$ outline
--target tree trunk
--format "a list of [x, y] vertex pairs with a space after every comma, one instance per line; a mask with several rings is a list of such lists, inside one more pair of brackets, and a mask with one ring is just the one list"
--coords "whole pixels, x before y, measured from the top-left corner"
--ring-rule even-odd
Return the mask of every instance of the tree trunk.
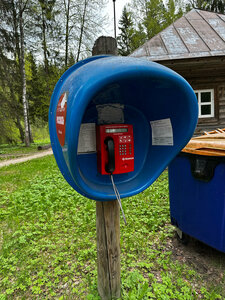
[[66, 15], [66, 34], [65, 41], [66, 45], [65, 52], [65, 69], [67, 68], [68, 62], [68, 53], [69, 37], [69, 26], [70, 10], [70, 0], [68, 0], [68, 5], [66, 8], [66, 1], [64, 0], [64, 3]]
[[29, 135], [30, 143], [34, 143], [32, 132], [30, 125], [30, 122], [29, 125]]
[[29, 138], [31, 143], [33, 143], [34, 142], [32, 134], [32, 132], [30, 124], [30, 119], [29, 115], [30, 117], [29, 110], [29, 103], [27, 100], [27, 106], [28, 104], [27, 108], [28, 120], [28, 124]]
[[18, 129], [19, 129], [21, 142], [24, 142], [24, 131], [21, 125], [20, 120], [18, 115], [17, 114], [15, 124]]
[[[21, 124], [20, 119], [20, 106], [16, 98], [15, 93], [15, 89], [13, 88], [12, 81], [7, 78], [6, 77], [6, 81], [10, 91], [10, 96], [11, 100], [10, 103], [10, 107], [12, 111], [12, 114], [15, 115], [15, 124], [18, 129], [20, 133], [20, 136], [21, 142], [24, 142], [24, 131]], [[7, 69], [6, 63], [5, 63], [3, 59], [3, 68]]]
[[44, 14], [43, 9], [42, 7], [42, 31], [43, 39], [42, 43], [44, 55], [44, 61], [45, 71], [47, 75], [49, 70], [48, 63], [47, 51], [46, 36], [46, 26]]
[[25, 136], [25, 144], [28, 148], [30, 145], [29, 129], [28, 112], [28, 105], [26, 95], [26, 83], [25, 64], [25, 59], [24, 40], [24, 32], [23, 15], [22, 0], [20, 0], [19, 3], [19, 16], [20, 36], [20, 48], [21, 52], [20, 59], [20, 68], [21, 72], [22, 88], [22, 94], [23, 112], [24, 116]]
[[14, 56], [15, 62], [17, 59], [17, 55], [19, 60], [20, 60], [20, 54], [19, 39], [18, 28], [17, 17], [17, 13], [15, 8], [14, 1], [12, 1], [11, 4], [12, 4], [13, 18], [13, 22], [14, 34], [15, 38], [16, 50], [14, 54]]
[[88, 0], [85, 0], [84, 6], [83, 17], [82, 15], [81, 30], [79, 39], [78, 50], [76, 61], [77, 62], [79, 61], [80, 51], [81, 51], [81, 47], [83, 36], [84, 27], [85, 21], [85, 17], [86, 13], [87, 5]]

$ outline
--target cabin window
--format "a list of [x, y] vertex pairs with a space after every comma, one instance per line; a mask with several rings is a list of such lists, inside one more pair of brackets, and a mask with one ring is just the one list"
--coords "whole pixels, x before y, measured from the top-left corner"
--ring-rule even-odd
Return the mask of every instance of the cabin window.
[[212, 89], [207, 89], [203, 90], [195, 90], [195, 93], [198, 101], [199, 109], [199, 118], [205, 118], [214, 117], [214, 90]]

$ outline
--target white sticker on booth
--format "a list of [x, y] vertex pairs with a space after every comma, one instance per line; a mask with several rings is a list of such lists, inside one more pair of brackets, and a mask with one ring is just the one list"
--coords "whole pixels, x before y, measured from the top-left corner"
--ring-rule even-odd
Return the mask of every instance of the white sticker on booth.
[[96, 124], [94, 123], [83, 123], [80, 128], [78, 146], [78, 154], [94, 152], [96, 152]]
[[163, 146], [173, 146], [173, 131], [171, 122], [170, 118], [166, 118], [168, 119], [154, 120], [156, 121], [150, 121], [150, 123], [152, 131], [152, 145]]

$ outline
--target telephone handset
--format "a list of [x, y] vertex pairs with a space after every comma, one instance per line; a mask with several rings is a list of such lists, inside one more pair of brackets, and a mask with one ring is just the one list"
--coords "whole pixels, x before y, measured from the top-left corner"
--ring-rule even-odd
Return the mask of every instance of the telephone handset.
[[134, 171], [134, 151], [133, 130], [133, 126], [126, 124], [113, 124], [111, 125], [98, 125], [96, 130], [97, 142], [97, 159], [98, 171], [103, 175], [116, 174], [120, 174], [129, 172]]
[[104, 142], [106, 145], [106, 149], [108, 153], [108, 161], [105, 165], [105, 171], [108, 173], [112, 174], [114, 172], [115, 168], [115, 154], [114, 141], [111, 137], [107, 137]]

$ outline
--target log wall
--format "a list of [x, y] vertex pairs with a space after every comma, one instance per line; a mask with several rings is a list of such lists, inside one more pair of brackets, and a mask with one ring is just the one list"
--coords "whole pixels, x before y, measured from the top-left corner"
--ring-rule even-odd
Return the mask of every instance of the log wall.
[[219, 57], [210, 57], [191, 59], [181, 59], [159, 62], [162, 64], [172, 69], [178, 73], [186, 79], [190, 84], [194, 90], [205, 89], [214, 89], [214, 96], [215, 116], [212, 118], [200, 118], [194, 135], [198, 135], [205, 131], [209, 131], [218, 128], [225, 128], [225, 59], [224, 55]]

